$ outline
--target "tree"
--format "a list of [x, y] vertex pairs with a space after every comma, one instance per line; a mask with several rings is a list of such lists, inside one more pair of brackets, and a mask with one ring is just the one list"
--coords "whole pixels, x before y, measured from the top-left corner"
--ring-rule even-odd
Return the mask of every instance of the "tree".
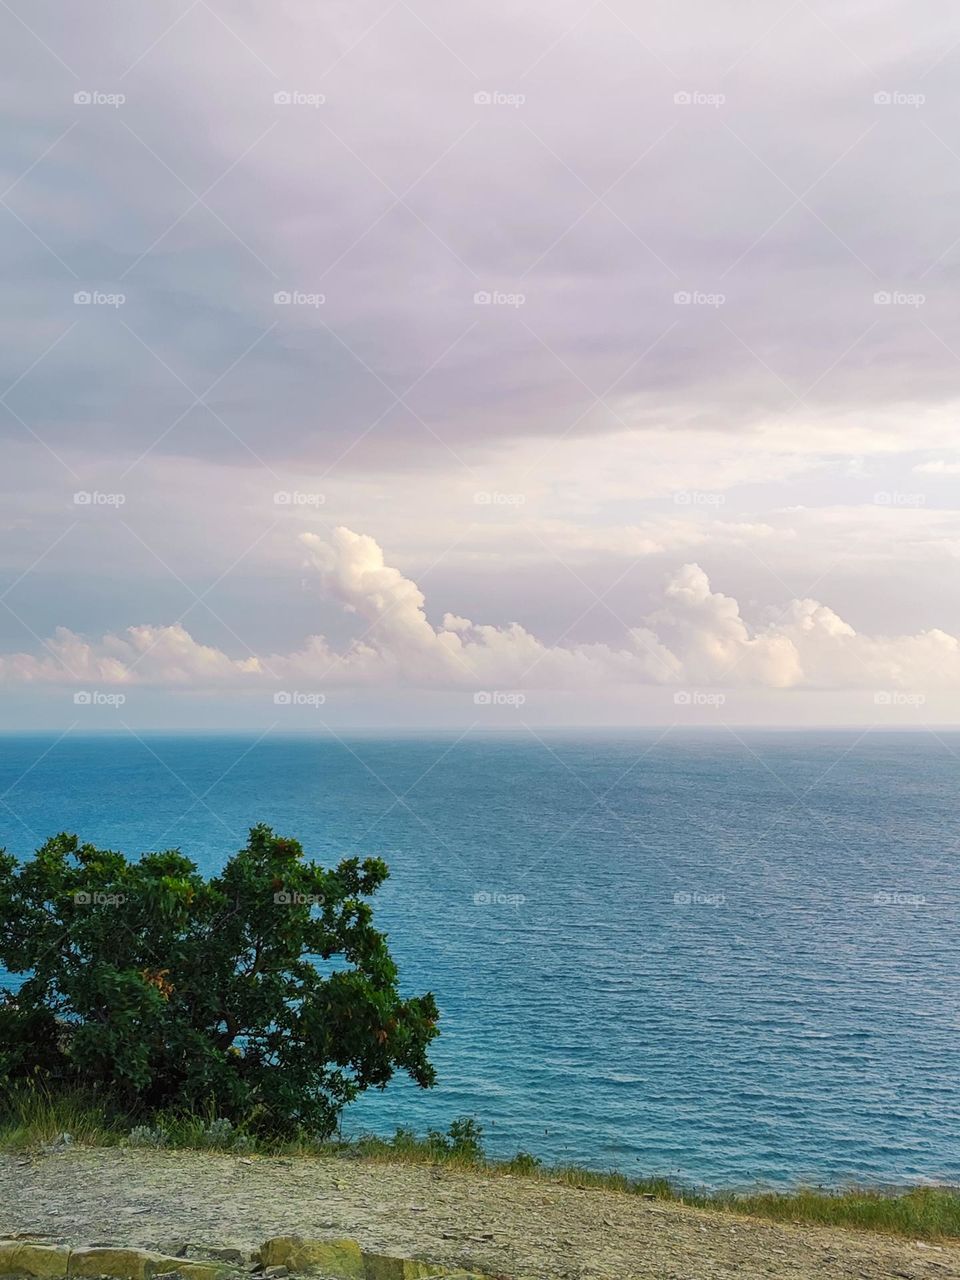
[[0, 852], [0, 961], [10, 973], [26, 975], [20, 989], [0, 1002], [0, 1083], [35, 1080], [50, 1087], [87, 1089], [132, 1114], [207, 1109], [262, 1133], [330, 1135], [344, 1107], [370, 1086], [384, 1087], [399, 1067], [425, 1088], [436, 1080], [425, 1051], [438, 1032], [433, 994], [401, 999], [396, 968], [366, 900], [390, 874], [382, 859], [346, 859], [330, 870], [305, 859], [300, 844], [261, 825], [251, 829], [248, 844], [208, 881], [180, 851], [147, 854], [135, 862], [61, 834], [47, 842], [26, 864]]

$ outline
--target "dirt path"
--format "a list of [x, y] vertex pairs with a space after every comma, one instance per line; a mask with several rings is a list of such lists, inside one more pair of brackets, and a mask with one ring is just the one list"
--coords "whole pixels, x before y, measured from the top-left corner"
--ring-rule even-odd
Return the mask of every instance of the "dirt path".
[[507, 1276], [585, 1280], [715, 1280], [721, 1277], [852, 1280], [960, 1278], [960, 1245], [930, 1245], [844, 1230], [778, 1224], [649, 1201], [619, 1193], [554, 1185], [520, 1177], [491, 1177], [423, 1166], [377, 1164], [338, 1159], [256, 1159], [221, 1154], [72, 1149], [44, 1156], [0, 1155], [0, 1235], [33, 1232], [74, 1244], [110, 1243], [168, 1248], [176, 1241], [252, 1248], [271, 1235], [351, 1236], [370, 1249], [480, 1268]]

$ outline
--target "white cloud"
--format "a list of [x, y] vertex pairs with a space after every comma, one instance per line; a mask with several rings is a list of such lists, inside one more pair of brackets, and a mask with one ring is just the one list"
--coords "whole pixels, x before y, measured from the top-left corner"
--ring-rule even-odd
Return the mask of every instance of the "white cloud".
[[16, 654], [0, 658], [0, 679], [13, 683], [34, 682], [136, 684], [204, 688], [309, 681], [320, 687], [524, 688], [585, 689], [636, 684], [746, 686], [771, 689], [960, 688], [960, 639], [936, 628], [906, 637], [861, 635], [829, 607], [813, 599], [794, 599], [775, 621], [751, 627], [736, 600], [712, 589], [706, 573], [696, 564], [684, 564], [667, 580], [661, 604], [615, 646], [604, 644], [548, 645], [520, 625], [485, 625], [447, 613], [438, 627], [428, 619], [420, 587], [386, 562], [375, 539], [340, 526], [328, 542], [309, 532], [299, 537], [324, 594], [360, 620], [358, 639], [338, 653], [320, 636], [312, 636], [298, 653], [234, 659], [216, 648], [198, 643], [182, 626], [135, 626], [94, 643], [60, 628], [39, 655]]
[[37, 656], [22, 654], [0, 656], [0, 679], [12, 682], [64, 682], [118, 684], [159, 684], [203, 686], [237, 678], [263, 674], [264, 669], [259, 659], [251, 657], [235, 661], [219, 650], [197, 642], [181, 624], [166, 626], [131, 626], [121, 634], [108, 634], [95, 644], [63, 627], [58, 628], [53, 637], [44, 642], [44, 654]]
[[913, 467], [913, 471], [920, 474], [952, 476], [953, 475], [960, 475], [960, 462], [948, 462], [942, 459], [918, 464]]

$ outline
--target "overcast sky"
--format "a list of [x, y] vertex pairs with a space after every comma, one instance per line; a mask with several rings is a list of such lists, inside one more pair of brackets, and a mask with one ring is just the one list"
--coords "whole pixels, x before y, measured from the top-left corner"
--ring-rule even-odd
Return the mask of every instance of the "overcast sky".
[[960, 723], [960, 418], [960, 225], [960, 17], [945, 0], [742, 0], [741, 4], [436, 0], [170, 0], [170, 4], [8, 0], [0, 8], [6, 62], [0, 216], [4, 332], [0, 355], [0, 698], [6, 727], [267, 725], [679, 723], [908, 725]]

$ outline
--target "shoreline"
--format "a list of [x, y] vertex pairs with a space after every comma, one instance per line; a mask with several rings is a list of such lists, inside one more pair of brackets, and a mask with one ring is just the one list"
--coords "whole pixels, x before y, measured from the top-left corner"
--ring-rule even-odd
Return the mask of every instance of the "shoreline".
[[419, 1170], [460, 1173], [488, 1183], [509, 1180], [545, 1187], [573, 1188], [623, 1196], [631, 1199], [779, 1222], [798, 1222], [930, 1240], [960, 1239], [960, 1186], [947, 1182], [899, 1183], [857, 1180], [834, 1184], [765, 1185], [758, 1181], [740, 1187], [708, 1187], [661, 1176], [640, 1176], [613, 1170], [598, 1170], [574, 1164], [549, 1164], [522, 1150], [511, 1158], [491, 1157], [484, 1151], [482, 1130], [466, 1118], [452, 1123], [447, 1133], [432, 1130], [424, 1138], [401, 1128], [390, 1138], [370, 1134], [317, 1140], [301, 1137], [287, 1139], [258, 1136], [228, 1122], [196, 1114], [155, 1117], [151, 1124], [135, 1124], [133, 1118], [109, 1113], [80, 1094], [54, 1096], [28, 1092], [12, 1098], [0, 1112], [0, 1157], [30, 1160], [80, 1153], [114, 1153], [119, 1159], [156, 1156], [238, 1159], [245, 1163], [331, 1161], [342, 1167], [404, 1166]]
[[838, 1226], [778, 1221], [600, 1187], [438, 1163], [327, 1155], [265, 1156], [193, 1151], [66, 1145], [55, 1150], [0, 1154], [0, 1233], [76, 1245], [97, 1243], [167, 1250], [172, 1242], [248, 1248], [276, 1235], [357, 1239], [363, 1248], [525, 1280], [552, 1280], [557, 1277], [717, 1280], [735, 1273], [740, 1280], [827, 1280], [879, 1280], [896, 1274], [921, 1280], [960, 1276], [960, 1239], [926, 1241]]

